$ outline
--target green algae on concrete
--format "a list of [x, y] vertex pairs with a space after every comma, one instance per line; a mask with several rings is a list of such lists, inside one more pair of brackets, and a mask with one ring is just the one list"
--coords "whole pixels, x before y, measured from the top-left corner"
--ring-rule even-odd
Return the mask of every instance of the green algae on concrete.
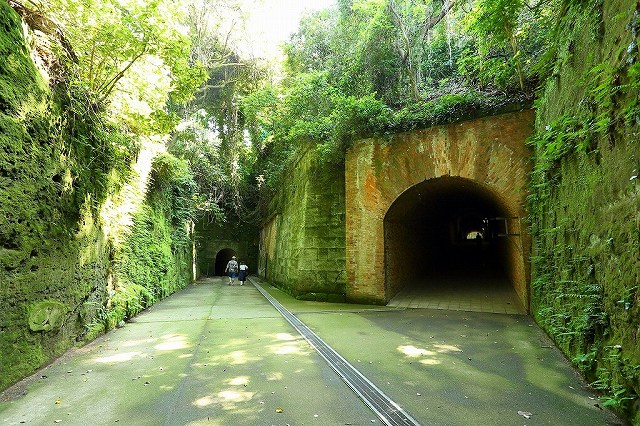
[[[381, 422], [299, 334], [293, 329], [253, 286], [227, 286], [224, 277], [200, 281], [144, 312], [125, 326], [60, 359], [31, 378], [0, 402], [0, 416], [9, 422], [87, 424], [225, 424], [242, 425], [283, 424], [362, 425]], [[264, 287], [370, 380], [422, 424], [455, 425], [553, 424], [558, 425], [619, 425], [624, 424], [608, 411], [597, 407], [598, 401], [542, 332], [528, 317], [479, 313], [417, 309], [398, 310], [382, 307], [300, 301], [271, 286]], [[532, 413], [528, 420], [521, 413]]]
[[10, 423], [47, 424], [59, 420], [65, 424], [134, 424], [138, 425], [183, 424], [257, 425], [262, 424], [370, 424], [377, 418], [334, 373], [304, 340], [251, 285], [229, 287], [222, 277], [198, 282], [146, 311], [126, 325], [71, 353], [47, 367], [22, 385], [25, 395], [0, 402], [0, 417]]

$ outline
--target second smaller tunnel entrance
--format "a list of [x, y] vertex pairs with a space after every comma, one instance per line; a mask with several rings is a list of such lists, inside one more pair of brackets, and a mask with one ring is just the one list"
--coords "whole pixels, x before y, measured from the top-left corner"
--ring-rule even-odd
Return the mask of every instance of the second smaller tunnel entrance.
[[229, 248], [226, 248], [219, 251], [216, 256], [215, 263], [215, 276], [221, 276], [225, 275], [225, 269], [227, 264], [232, 257], [237, 255], [235, 251]]

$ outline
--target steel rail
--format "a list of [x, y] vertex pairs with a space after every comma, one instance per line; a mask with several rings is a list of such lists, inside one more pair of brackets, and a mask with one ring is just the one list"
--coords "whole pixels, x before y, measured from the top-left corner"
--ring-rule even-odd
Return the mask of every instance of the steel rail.
[[337, 374], [378, 417], [387, 426], [420, 426], [420, 424], [362, 374], [351, 364], [333, 349], [299, 319], [289, 311], [257, 283], [251, 279], [252, 284], [307, 341], [322, 357]]

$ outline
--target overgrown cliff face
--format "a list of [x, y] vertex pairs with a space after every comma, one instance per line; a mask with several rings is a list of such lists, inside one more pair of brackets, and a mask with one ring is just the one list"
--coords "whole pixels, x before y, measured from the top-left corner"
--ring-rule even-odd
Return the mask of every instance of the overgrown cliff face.
[[[154, 153], [144, 148], [139, 156], [138, 143], [105, 122], [78, 89], [62, 81], [48, 81], [46, 73], [34, 66], [32, 45], [27, 43], [20, 19], [5, 1], [0, 4], [0, 389], [4, 389], [62, 353], [76, 343], [91, 339], [190, 281], [190, 234], [186, 226], [191, 214], [174, 207], [191, 198], [193, 180], [185, 164], [169, 156], [157, 157], [150, 167]], [[147, 192], [145, 183], [150, 175], [153, 180]], [[154, 278], [143, 281], [140, 271]], [[139, 167], [130, 168], [137, 158]]]
[[538, 102], [537, 131], [531, 142], [536, 150], [529, 206], [531, 213], [534, 242], [532, 273], [533, 314], [566, 354], [606, 396], [605, 404], [625, 412], [638, 421], [638, 394], [640, 390], [640, 290], [640, 112], [640, 52], [638, 48], [640, 25], [640, 3], [629, 0], [607, 0], [587, 2], [565, 1], [556, 35], [557, 44], [548, 63], [551, 75]]

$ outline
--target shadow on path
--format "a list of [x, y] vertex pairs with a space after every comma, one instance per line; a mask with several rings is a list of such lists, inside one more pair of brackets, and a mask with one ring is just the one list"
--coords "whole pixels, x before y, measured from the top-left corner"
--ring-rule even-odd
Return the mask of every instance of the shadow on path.
[[[200, 281], [147, 310], [127, 324], [84, 347], [71, 352], [6, 393], [0, 405], [0, 425], [34, 424], [111, 425], [362, 425], [381, 424], [378, 419], [295, 330], [253, 286], [227, 286], [224, 277]], [[549, 425], [598, 425], [623, 424], [611, 414], [597, 407], [597, 400], [535, 324], [526, 316], [423, 309], [404, 309], [298, 301], [265, 284], [265, 289], [384, 392], [422, 424], [437, 425]]]

